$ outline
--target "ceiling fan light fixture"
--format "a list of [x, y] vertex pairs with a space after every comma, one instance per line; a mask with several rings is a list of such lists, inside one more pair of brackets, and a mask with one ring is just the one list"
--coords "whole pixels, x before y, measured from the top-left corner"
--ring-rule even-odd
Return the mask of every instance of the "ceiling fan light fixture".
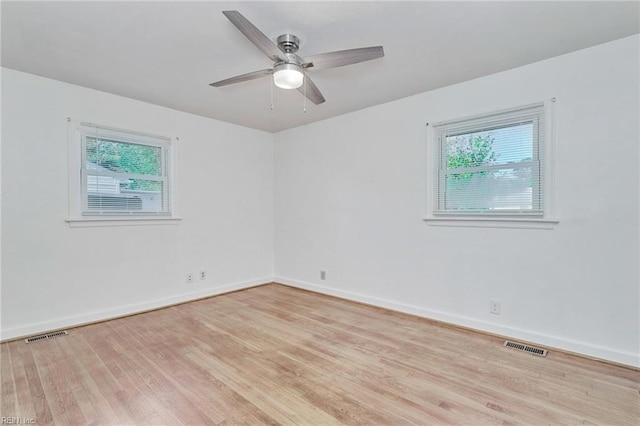
[[296, 89], [302, 86], [304, 79], [304, 74], [301, 67], [297, 64], [291, 63], [283, 63], [275, 66], [273, 75], [274, 79], [274, 84], [278, 87], [284, 89]]

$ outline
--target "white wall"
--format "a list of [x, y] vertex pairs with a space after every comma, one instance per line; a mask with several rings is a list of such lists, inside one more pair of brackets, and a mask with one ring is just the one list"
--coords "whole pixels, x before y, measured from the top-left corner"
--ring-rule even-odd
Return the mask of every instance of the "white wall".
[[[589, 49], [279, 133], [275, 140], [275, 239], [276, 279], [282, 282], [610, 360], [639, 366], [639, 151], [639, 36], [635, 36]], [[551, 230], [437, 227], [421, 220], [425, 212], [425, 177], [430, 171], [425, 161], [427, 127], [425, 123], [457, 118], [548, 100], [557, 97], [556, 170], [556, 212], [561, 222]], [[502, 301], [502, 316], [489, 315], [489, 300], [494, 298]], [[319, 270], [327, 270], [327, 281], [319, 281]]]
[[[273, 135], [7, 69], [2, 69], [2, 339], [14, 337], [133, 312], [269, 281], [273, 275]], [[96, 228], [70, 228], [64, 219], [68, 217], [67, 140], [67, 117], [124, 129], [180, 138], [177, 144], [177, 212], [183, 219], [179, 224]], [[207, 279], [189, 285], [184, 281], [188, 271], [197, 274], [203, 268], [209, 273]]]

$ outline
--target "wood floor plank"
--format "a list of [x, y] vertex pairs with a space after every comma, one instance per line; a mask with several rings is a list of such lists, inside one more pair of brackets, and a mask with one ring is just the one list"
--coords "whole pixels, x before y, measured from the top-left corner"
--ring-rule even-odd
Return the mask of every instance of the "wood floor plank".
[[[11, 359], [9, 347], [8, 345], [0, 345], [0, 393], [1, 397], [0, 412], [17, 412], [18, 408], [17, 393], [17, 388], [15, 384], [16, 378], [13, 373], [13, 363]], [[20, 380], [19, 376], [16, 380]]]
[[49, 343], [47, 351], [37, 350], [33, 351], [35, 365], [37, 366], [38, 374], [45, 395], [45, 399], [54, 419], [57, 418], [65, 424], [74, 425], [79, 425], [86, 424], [86, 420], [73, 395], [73, 391], [77, 389], [77, 383], [73, 381], [71, 377], [68, 377], [71, 373], [68, 362], [62, 355], [60, 340], [54, 340]]
[[37, 420], [37, 424], [150, 425], [205, 424], [297, 424], [304, 425], [359, 424], [408, 424], [427, 425], [456, 424], [492, 425], [567, 424], [632, 425], [640, 423], [640, 371], [551, 350], [544, 358], [503, 348], [499, 338], [431, 321], [275, 284], [263, 286], [120, 319], [73, 329], [68, 336], [26, 345], [22, 340], [0, 344], [1, 403], [0, 416]]
[[[11, 342], [12, 359], [19, 357], [23, 360], [24, 372], [26, 379], [30, 401], [33, 408], [30, 412], [34, 416], [26, 418], [37, 420], [38, 424], [53, 424], [53, 417], [43, 387], [43, 383], [39, 374], [37, 365], [34, 359], [34, 352], [31, 347], [26, 347], [22, 341]], [[25, 416], [24, 411], [20, 411], [16, 416]], [[19, 389], [18, 393], [25, 391], [26, 394], [26, 389]], [[6, 416], [11, 417], [11, 413]], [[52, 402], [55, 403], [55, 398]]]

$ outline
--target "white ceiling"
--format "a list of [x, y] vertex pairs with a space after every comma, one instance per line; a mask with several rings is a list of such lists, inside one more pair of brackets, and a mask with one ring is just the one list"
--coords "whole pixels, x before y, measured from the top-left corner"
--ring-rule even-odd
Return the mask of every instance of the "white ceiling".
[[[640, 32], [640, 2], [582, 2], [568, 1], [546, 2], [433, 2], [429, 1], [325, 2], [53, 2], [12, 2], [2, 1], [2, 66], [249, 127], [275, 132], [519, 66], [631, 35]], [[222, 10], [238, 10], [272, 40], [288, 31], [302, 38], [299, 56], [383, 44], [386, 57], [359, 64], [328, 70], [310, 71], [310, 75], [328, 101], [318, 106], [307, 102], [307, 112], [303, 113], [303, 97], [296, 91], [274, 89], [275, 109], [270, 111], [270, 78], [219, 88], [209, 87], [209, 83], [229, 77], [270, 67], [272, 63], [224, 17]]]

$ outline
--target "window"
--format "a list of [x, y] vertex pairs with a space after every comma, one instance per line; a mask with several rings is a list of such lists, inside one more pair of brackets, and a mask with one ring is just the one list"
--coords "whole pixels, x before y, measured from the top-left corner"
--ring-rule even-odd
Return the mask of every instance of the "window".
[[434, 125], [433, 154], [434, 161], [432, 218], [487, 218], [498, 219], [529, 218], [544, 218], [546, 198], [544, 181], [545, 175], [544, 149], [545, 129], [545, 108], [543, 103], [467, 119], [443, 122]]
[[[145, 135], [83, 123], [77, 126], [75, 142], [79, 139], [79, 165], [80, 173], [78, 210], [81, 217], [114, 217], [137, 218], [171, 216], [171, 195], [170, 168], [171, 140], [167, 138]], [[74, 172], [70, 176], [79, 176]]]

